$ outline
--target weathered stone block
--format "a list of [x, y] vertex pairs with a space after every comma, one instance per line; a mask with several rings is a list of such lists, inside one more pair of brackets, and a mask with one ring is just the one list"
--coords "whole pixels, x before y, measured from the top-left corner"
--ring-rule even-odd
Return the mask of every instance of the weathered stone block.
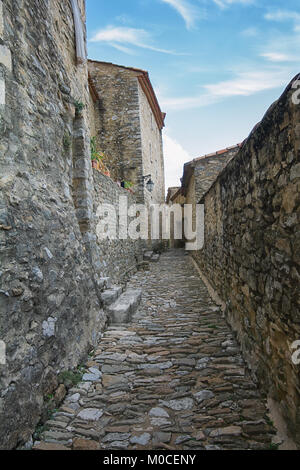
[[295, 165], [291, 168], [290, 173], [290, 180], [292, 181], [298, 178], [300, 178], [300, 163], [299, 163]]
[[80, 438], [75, 438], [73, 441], [73, 450], [81, 450], [79, 451], [86, 450], [90, 450], [88, 451], [95, 450], [99, 450], [100, 448], [100, 446], [98, 442], [92, 440]]
[[6, 46], [2, 45], [0, 45], [0, 64], [4, 65], [7, 69], [7, 70], [11, 72], [12, 70], [12, 62], [10, 49]]

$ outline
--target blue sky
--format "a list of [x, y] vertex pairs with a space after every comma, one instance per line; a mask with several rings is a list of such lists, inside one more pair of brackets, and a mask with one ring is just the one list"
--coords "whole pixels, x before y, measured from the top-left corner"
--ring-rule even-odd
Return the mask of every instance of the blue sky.
[[164, 140], [166, 186], [179, 186], [183, 163], [191, 159], [241, 142], [262, 117], [267, 109], [280, 95], [288, 83], [300, 70], [299, 62], [300, 36], [300, 4], [298, 0], [87, 0], [88, 53], [90, 58], [148, 70], [163, 112], [167, 113]]

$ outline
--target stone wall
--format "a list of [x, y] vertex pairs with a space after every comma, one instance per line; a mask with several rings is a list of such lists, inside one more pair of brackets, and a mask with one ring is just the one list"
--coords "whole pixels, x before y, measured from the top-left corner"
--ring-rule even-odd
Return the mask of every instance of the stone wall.
[[180, 190], [181, 190], [181, 188], [177, 186], [178, 187], [169, 187], [167, 193], [166, 200], [166, 204], [171, 204], [172, 202], [171, 198]]
[[[7, 0], [1, 3], [0, 28], [0, 81], [2, 90], [0, 104], [0, 253], [0, 339], [6, 343], [6, 365], [0, 365], [0, 448], [12, 448], [29, 440], [44, 408], [44, 398], [56, 390], [58, 372], [76, 367], [96, 341], [105, 321], [96, 295], [95, 284], [78, 222], [78, 210], [74, 205], [73, 182], [77, 172], [85, 171], [85, 182], [91, 180], [90, 157], [88, 148], [87, 115], [82, 115], [80, 129], [76, 123], [74, 102], [88, 103], [87, 66], [76, 66], [73, 17], [69, 1], [53, 0]], [[80, 133], [85, 146], [79, 162], [72, 147]], [[84, 13], [84, 2], [80, 0], [80, 5]]]
[[[109, 238], [103, 239], [97, 236], [96, 237], [97, 250], [92, 250], [99, 259], [94, 261], [99, 263], [98, 270], [101, 277], [110, 277], [113, 282], [120, 283], [126, 281], [136, 270], [138, 265], [142, 260], [144, 243], [141, 239], [133, 240], [129, 238], [119, 239], [120, 238], [110, 239]], [[124, 220], [118, 218], [120, 214], [125, 218], [125, 212], [123, 204], [124, 200], [128, 208], [136, 203], [136, 198], [126, 190], [120, 187], [110, 178], [97, 171], [94, 171], [94, 208], [93, 212], [94, 220], [94, 228], [93, 233], [97, 234], [97, 225], [100, 219], [97, 214], [97, 210], [100, 204], [111, 204], [115, 209], [118, 222], [117, 227], [117, 237], [118, 237], [120, 228], [124, 230], [126, 225], [128, 227], [133, 219], [127, 216]], [[124, 198], [122, 204], [120, 207], [120, 198]]]
[[[70, 1], [65, 0], [8, 0], [0, 3], [0, 258], [0, 340], [6, 342], [6, 365], [0, 365], [0, 448], [9, 449], [24, 444], [30, 437], [46, 408], [46, 398], [53, 395], [58, 386], [58, 373], [74, 368], [85, 359], [90, 349], [97, 344], [106, 321], [100, 302], [100, 295], [103, 284], [100, 278], [103, 273], [118, 279], [125, 265], [129, 268], [133, 266], [136, 252], [128, 247], [118, 251], [119, 261], [115, 256], [115, 246], [103, 248], [97, 244], [95, 208], [99, 201], [101, 190], [115, 199], [118, 191], [113, 189], [113, 184], [92, 173], [90, 147], [90, 109], [92, 105], [89, 95], [87, 64], [77, 65], [73, 18]], [[85, 3], [79, 0], [84, 28]]]
[[[96, 231], [98, 219], [96, 212], [100, 202], [117, 203], [120, 194], [129, 194], [109, 178], [91, 169], [90, 139], [94, 129], [90, 128], [91, 112], [98, 119], [98, 103], [93, 102], [89, 93], [87, 64], [78, 65], [76, 58], [74, 25], [70, 2], [66, 0], [8, 0], [0, 3], [0, 258], [0, 340], [6, 342], [6, 364], [0, 366], [0, 448], [9, 449], [22, 445], [29, 440], [41, 417], [45, 419], [49, 396], [64, 398], [58, 377], [60, 373], [75, 368], [84, 361], [88, 353], [98, 342], [106, 322], [106, 316], [102, 310], [100, 296], [103, 285], [103, 276], [109, 276], [115, 281], [123, 281], [134, 268], [141, 256], [141, 245], [139, 241], [116, 244], [97, 240]], [[79, 0], [84, 28], [85, 14], [85, 2]]]
[[205, 244], [203, 249], [194, 253], [195, 259], [216, 290], [227, 304], [227, 317], [236, 332], [253, 377], [258, 381], [265, 392], [279, 403], [294, 436], [300, 444], [300, 400], [299, 365], [293, 365], [291, 344], [300, 338], [299, 293], [299, 244], [300, 158], [300, 107], [292, 102], [293, 91], [290, 84], [279, 100], [272, 105], [262, 120], [254, 129], [234, 159], [232, 159], [200, 202], [205, 203]]

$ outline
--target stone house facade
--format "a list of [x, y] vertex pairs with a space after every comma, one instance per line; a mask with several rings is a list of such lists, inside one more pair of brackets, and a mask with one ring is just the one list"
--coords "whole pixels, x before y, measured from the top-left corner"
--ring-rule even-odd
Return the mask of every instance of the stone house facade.
[[[165, 189], [164, 184], [164, 167], [162, 137], [162, 131], [164, 124], [165, 114], [161, 112], [159, 105], [147, 72], [139, 69], [102, 62], [89, 60], [88, 67], [91, 80], [100, 98], [98, 117], [92, 126], [96, 131], [95, 135], [98, 147], [105, 155], [104, 161], [110, 171], [113, 180], [127, 181], [132, 183], [138, 202], [149, 205], [154, 203], [159, 204], [164, 202]], [[147, 190], [145, 184], [147, 180], [142, 177], [150, 175], [154, 185], [152, 194]]]

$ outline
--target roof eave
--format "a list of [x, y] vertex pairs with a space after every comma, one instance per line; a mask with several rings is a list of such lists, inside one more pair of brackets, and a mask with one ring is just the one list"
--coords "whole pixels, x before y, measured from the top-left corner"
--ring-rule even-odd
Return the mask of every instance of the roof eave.
[[146, 96], [155, 118], [158, 126], [161, 131], [165, 125], [164, 121], [166, 114], [161, 111], [158, 101], [151, 83], [148, 72], [143, 71], [140, 76], [138, 74], [138, 80]]

